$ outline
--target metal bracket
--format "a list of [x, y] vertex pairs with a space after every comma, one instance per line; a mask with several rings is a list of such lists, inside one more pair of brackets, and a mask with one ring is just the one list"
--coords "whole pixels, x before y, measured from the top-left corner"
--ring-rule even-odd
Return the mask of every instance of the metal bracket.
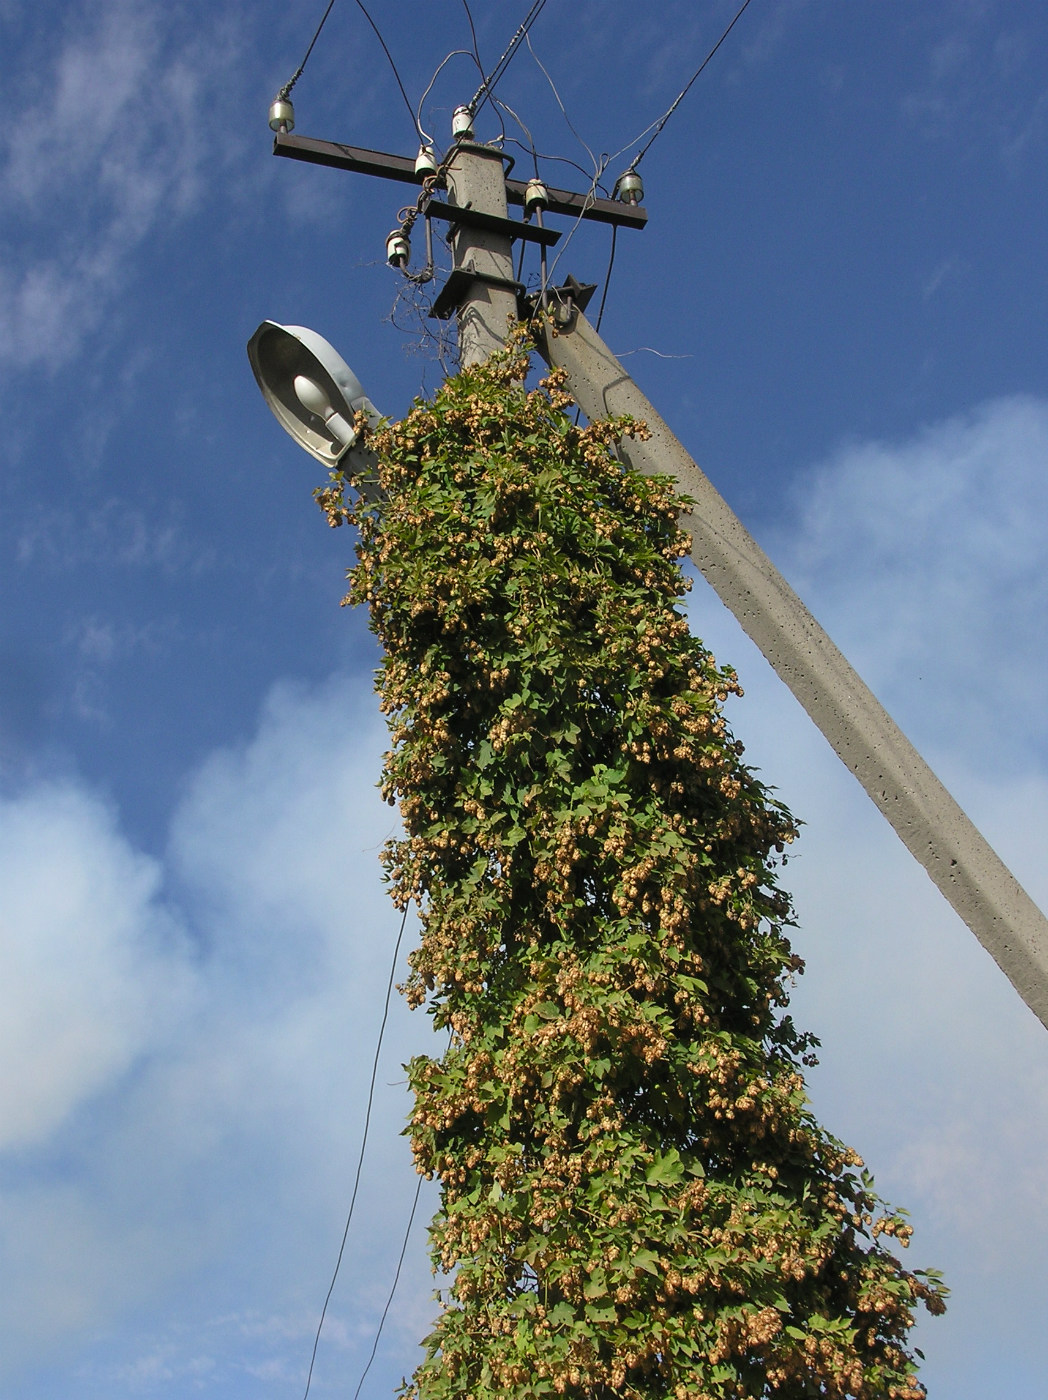
[[453, 236], [455, 226], [467, 226], [521, 240], [538, 243], [549, 248], [561, 238], [561, 231], [502, 217], [476, 210], [466, 205], [455, 205], [431, 199], [423, 211], [427, 218], [439, 218], [453, 224], [448, 236]]
[[[585, 310], [596, 290], [596, 284], [581, 284], [570, 274], [560, 287], [548, 288], [545, 295], [545, 307], [558, 331], [572, 328], [578, 314]], [[534, 293], [524, 299], [526, 319], [530, 320], [537, 316], [542, 308], [542, 294]]]
[[525, 295], [524, 285], [516, 281], [477, 271], [468, 267], [453, 270], [433, 304], [429, 314], [431, 318], [447, 320], [453, 316], [467, 296], [472, 285], [476, 283], [514, 292], [519, 303]]

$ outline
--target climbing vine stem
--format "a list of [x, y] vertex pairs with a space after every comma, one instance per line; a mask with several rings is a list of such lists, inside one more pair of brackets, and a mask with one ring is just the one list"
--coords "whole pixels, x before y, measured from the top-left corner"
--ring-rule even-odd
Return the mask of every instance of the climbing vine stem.
[[912, 1400], [924, 1396], [907, 1339], [917, 1304], [941, 1313], [945, 1291], [934, 1272], [908, 1272], [892, 1252], [910, 1239], [905, 1216], [881, 1204], [859, 1157], [814, 1121], [801, 1077], [815, 1044], [786, 1014], [789, 985], [802, 966], [787, 942], [793, 912], [777, 876], [797, 824], [745, 763], [721, 711], [739, 683], [691, 633], [683, 609], [681, 502], [669, 481], [632, 471], [615, 447], [645, 427], [627, 418], [574, 426], [559, 372], [527, 391], [528, 347], [518, 334], [502, 354], [449, 380], [434, 397], [373, 436], [385, 501], [351, 503], [339, 472], [316, 495], [331, 524], [354, 523], [360, 535], [346, 603], [366, 604], [385, 653], [377, 683], [391, 732], [381, 791], [401, 812], [404, 835], [385, 849], [385, 869], [396, 906], [417, 902], [422, 928], [404, 992], [451, 1034], [445, 1054], [412, 1060], [410, 1138], [418, 1170], [442, 1183], [430, 1240], [442, 1306], [406, 1400], [501, 1400], [539, 1396], [695, 1400], [774, 1396]]

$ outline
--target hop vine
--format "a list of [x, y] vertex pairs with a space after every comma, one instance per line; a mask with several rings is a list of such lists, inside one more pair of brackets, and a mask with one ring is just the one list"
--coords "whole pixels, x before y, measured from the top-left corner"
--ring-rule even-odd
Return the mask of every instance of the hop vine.
[[392, 736], [380, 786], [402, 815], [404, 836], [386, 847], [385, 870], [396, 906], [418, 905], [422, 930], [404, 992], [450, 1034], [446, 1054], [411, 1061], [410, 1139], [418, 1171], [441, 1181], [441, 1204], [429, 1234], [442, 1307], [404, 1400], [487, 1400], [547, 1396], [590, 1400], [735, 1400], [742, 1397], [922, 1400], [908, 1337], [918, 1305], [940, 1314], [946, 1292], [934, 1271], [908, 1272], [891, 1250], [909, 1244], [906, 1216], [881, 1204], [859, 1157], [814, 1121], [802, 1076], [816, 1043], [786, 1013], [790, 982], [802, 968], [787, 939], [794, 915], [777, 876], [797, 823], [746, 766], [721, 711], [739, 683], [691, 633], [683, 611], [681, 501], [669, 481], [633, 471], [616, 447], [645, 428], [628, 418], [575, 426], [559, 371], [527, 391], [528, 347], [517, 335], [502, 354], [449, 380], [435, 396], [372, 437], [385, 500], [350, 505], [340, 472], [316, 495], [331, 524], [355, 523], [360, 535], [346, 603], [366, 604], [385, 653], [377, 684]]

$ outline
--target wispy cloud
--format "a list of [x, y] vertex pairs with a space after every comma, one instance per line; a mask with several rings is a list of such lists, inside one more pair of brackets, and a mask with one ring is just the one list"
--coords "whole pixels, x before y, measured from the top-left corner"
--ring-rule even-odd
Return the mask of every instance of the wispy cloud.
[[[733, 722], [751, 761], [807, 824], [783, 877], [796, 898], [800, 927], [794, 940], [809, 966], [794, 995], [794, 1013], [823, 1040], [822, 1063], [810, 1080], [817, 1111], [830, 1128], [862, 1151], [886, 1196], [911, 1210], [917, 1227], [910, 1264], [942, 1266], [954, 1291], [948, 1315], [921, 1330], [934, 1390], [964, 1394], [967, 1340], [992, 1316], [1002, 1350], [1025, 1379], [1037, 1374], [1040, 1354], [1035, 1300], [1043, 1293], [1048, 1234], [1041, 1167], [1048, 1154], [1048, 1037], [733, 621], [700, 583], [692, 599], [696, 625], [721, 658], [737, 665], [747, 693], [733, 708]], [[1048, 662], [1044, 641], [1048, 440], [1048, 403], [1026, 398], [997, 401], [895, 443], [852, 443], [811, 472], [765, 545], [819, 618], [1042, 907], [1048, 907], [1048, 747], [1045, 732]]]
[[75, 356], [84, 338], [98, 326], [119, 287], [126, 282], [135, 250], [162, 225], [185, 214], [197, 202], [206, 151], [201, 119], [217, 75], [231, 65], [232, 45], [229, 34], [207, 26], [182, 27], [176, 12], [131, 0], [110, 0], [68, 12], [57, 52], [41, 42], [39, 67], [6, 88], [13, 115], [0, 133], [0, 209], [8, 251], [0, 279], [0, 356], [16, 366], [53, 368]]
[[[0, 816], [0, 879], [5, 889], [4, 978], [0, 985], [0, 1109], [8, 1184], [0, 1204], [0, 1268], [20, 1286], [4, 1292], [0, 1349], [8, 1364], [53, 1353], [105, 1326], [131, 1304], [206, 1274], [208, 1285], [176, 1308], [169, 1335], [144, 1340], [132, 1354], [89, 1363], [119, 1388], [176, 1386], [210, 1358], [208, 1373], [228, 1378], [248, 1366], [296, 1371], [334, 1258], [363, 1119], [363, 1100], [398, 920], [379, 882], [378, 849], [395, 821], [375, 791], [383, 729], [368, 686], [336, 680], [318, 690], [288, 686], [274, 691], [251, 743], [213, 755], [191, 784], [175, 819], [171, 855], [161, 863], [138, 854], [121, 833], [111, 810], [73, 782], [9, 797]], [[399, 1131], [407, 1108], [399, 1061], [430, 1042], [427, 1018], [411, 1016], [395, 997], [358, 1223], [325, 1346], [368, 1344], [387, 1283], [382, 1269], [360, 1280], [355, 1260], [384, 1251], [405, 1223], [414, 1177]], [[220, 1328], [206, 1321], [223, 1303], [241, 1308], [255, 1302], [284, 1312], [235, 1314]]]

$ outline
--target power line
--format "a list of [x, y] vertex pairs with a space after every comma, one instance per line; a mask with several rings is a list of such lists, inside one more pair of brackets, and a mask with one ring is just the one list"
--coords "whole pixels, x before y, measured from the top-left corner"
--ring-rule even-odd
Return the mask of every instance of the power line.
[[[663, 116], [644, 131], [652, 131], [652, 135], [630, 165], [630, 171], [634, 171], [639, 163], [661, 132], [694, 83], [712, 59], [750, 4], [750, 0], [745, 0], [716, 43]], [[643, 139], [643, 131], [637, 140]]]
[[572, 133], [586, 152], [589, 157], [595, 171], [599, 169], [599, 162], [572, 122], [555, 84], [548, 71], [535, 52], [529, 36], [525, 34], [525, 40], [532, 58], [542, 73], [550, 87], [567, 125]]
[[438, 66], [423, 93], [419, 101], [415, 122], [420, 138], [425, 143], [432, 145], [434, 138], [425, 131], [422, 124], [422, 112], [423, 106], [444, 66], [455, 56], [465, 56], [472, 59], [477, 65], [483, 78], [483, 69], [481, 68], [474, 52], [466, 49], [457, 49], [448, 53]]
[[414, 110], [408, 97], [395, 62], [385, 41], [374, 20], [361, 0], [354, 0], [365, 17], [376, 36], [389, 62], [404, 102], [421, 141], [422, 137], [416, 120]]
[[529, 29], [544, 7], [546, 0], [534, 0], [531, 8], [513, 36], [509, 44], [488, 77], [484, 79], [468, 106], [471, 113], [476, 116], [490, 96], [496, 83], [501, 79], [520, 42], [527, 34]]
[[330, 0], [315, 31], [304, 56], [299, 66], [291, 78], [280, 90], [278, 96], [286, 101], [298, 80], [301, 76], [334, 4], [336, 0]]
[[[576, 161], [566, 157], [534, 151], [533, 146], [514, 138], [506, 137], [507, 144], [515, 144], [521, 149], [533, 155], [540, 161], [558, 162], [567, 164], [588, 180], [592, 179], [590, 173]], [[493, 99], [496, 106], [505, 109], [518, 120], [512, 112], [501, 99]]]
[[379, 1322], [370, 1356], [354, 1392], [353, 1400], [357, 1400], [376, 1355], [379, 1343], [386, 1320], [399, 1280], [406, 1253], [407, 1245], [420, 1196], [423, 1180], [421, 1174], [416, 1185], [416, 1190], [391, 1288]]
[[599, 333], [604, 311], [613, 267], [616, 253], [618, 225], [612, 225], [611, 242], [609, 260], [604, 281], [604, 285], [594, 329]]
[[309, 1393], [321, 1332], [344, 1254], [359, 1188], [372, 1111], [379, 1059], [388, 1017], [398, 955], [406, 925], [408, 908], [406, 907], [395, 945], [372, 1069], [362, 1137], [347, 1219], [333, 1274], [324, 1302], [314, 1341], [303, 1399], [307, 1400]]
[[[354, 0], [376, 36], [390, 65], [399, 89], [412, 121], [421, 139], [421, 130], [411, 103], [408, 97], [395, 62], [381, 32], [362, 0]], [[311, 40], [301, 63], [291, 78], [280, 90], [278, 96], [284, 100], [288, 99], [292, 90], [302, 74], [336, 0], [328, 0], [328, 4]]]
[[[586, 197], [587, 201], [593, 197], [599, 185], [600, 178], [609, 165], [650, 131], [651, 137], [638, 153], [624, 174], [633, 172], [690, 89], [712, 59], [748, 7], [750, 0], [744, 1], [728, 25], [685, 86], [663, 116], [643, 129], [640, 134], [610, 156], [603, 153]], [[581, 214], [568, 232], [559, 250], [550, 273], [551, 278], [559, 261], [566, 251], [582, 220]], [[610, 276], [611, 263], [609, 262], [608, 276]], [[611, 262], [614, 260], [614, 243]]]
[[469, 0], [462, 0], [463, 5], [469, 25], [472, 42], [472, 51], [482, 78], [484, 74], [483, 66], [480, 57], [477, 36], [473, 18], [468, 1]]

